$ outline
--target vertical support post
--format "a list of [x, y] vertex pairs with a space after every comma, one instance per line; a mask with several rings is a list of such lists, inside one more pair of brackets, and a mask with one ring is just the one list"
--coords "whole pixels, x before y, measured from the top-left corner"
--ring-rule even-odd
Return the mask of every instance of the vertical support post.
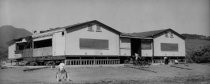
[[69, 65], [71, 65], [71, 60], [69, 60]]
[[94, 56], [93, 63], [94, 64], [96, 64], [96, 61]]
[[67, 65], [67, 60], [64, 60], [64, 64]]
[[154, 63], [154, 39], [152, 39], [152, 63]]
[[34, 45], [33, 37], [31, 41], [32, 41], [32, 55], [31, 53], [32, 56], [30, 57], [33, 57]]
[[82, 65], [82, 61], [80, 56], [79, 63], [79, 65]]

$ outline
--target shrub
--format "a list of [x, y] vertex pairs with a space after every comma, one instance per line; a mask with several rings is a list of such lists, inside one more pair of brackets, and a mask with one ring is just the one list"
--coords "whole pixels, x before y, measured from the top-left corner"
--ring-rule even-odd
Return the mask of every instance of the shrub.
[[188, 57], [191, 57], [189, 58], [188, 58], [188, 62], [204, 63], [210, 63], [210, 46], [205, 46], [207, 47], [203, 47], [200, 49], [195, 51], [189, 52], [188, 53]]

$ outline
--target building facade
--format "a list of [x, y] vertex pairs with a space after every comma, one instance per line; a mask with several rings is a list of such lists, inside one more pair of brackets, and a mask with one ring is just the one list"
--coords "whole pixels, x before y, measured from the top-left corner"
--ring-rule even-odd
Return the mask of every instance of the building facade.
[[[31, 36], [15, 39], [15, 43], [11, 44], [8, 49], [9, 51], [9, 59], [17, 60], [20, 61], [25, 60], [29, 61], [33, 65], [40, 65], [57, 64], [64, 61], [68, 65], [83, 65], [104, 64], [119, 64], [123, 63], [136, 53], [137, 53], [142, 57], [151, 58], [152, 60], [156, 58], [161, 59], [164, 57], [168, 57], [172, 58], [181, 59], [185, 56], [185, 42], [182, 36], [171, 29], [162, 30], [150, 32], [137, 33], [127, 34], [122, 33], [96, 20], [92, 20], [94, 21], [90, 21], [73, 25], [62, 27], [52, 29], [43, 31], [36, 33]], [[153, 62], [158, 61], [157, 59]]]
[[[174, 63], [174, 60], [178, 60], [181, 62], [185, 62], [185, 41], [184, 37], [179, 34], [178, 33], [171, 29], [162, 29], [164, 30], [159, 30], [144, 32], [137, 33], [133, 33], [129, 34], [130, 37], [132, 41], [131, 40], [132, 49], [133, 53], [131, 54], [134, 55], [135, 53], [139, 54], [139, 56], [150, 59], [154, 62], [152, 63], [163, 63], [164, 61], [164, 57], [168, 58], [170, 62], [170, 63]], [[137, 44], [137, 48], [136, 46]]]

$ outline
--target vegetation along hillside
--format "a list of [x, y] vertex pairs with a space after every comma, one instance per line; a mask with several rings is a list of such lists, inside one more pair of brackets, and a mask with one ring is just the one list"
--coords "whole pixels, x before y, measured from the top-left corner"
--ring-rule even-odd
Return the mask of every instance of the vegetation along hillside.
[[7, 51], [8, 47], [8, 42], [14, 39], [18, 39], [17, 38], [28, 36], [33, 34], [32, 33], [22, 28], [16, 28], [12, 26], [8, 25], [4, 25], [6, 26], [1, 26], [0, 29], [0, 60], [3, 59], [7, 59], [8, 49]]
[[203, 36], [201, 40], [200, 38], [192, 39], [192, 38], [190, 39], [186, 37], [186, 42], [185, 40], [186, 46], [186, 54], [188, 61], [188, 62], [192, 62], [203, 63], [210, 62], [210, 41], [209, 39], [205, 39], [204, 41]]

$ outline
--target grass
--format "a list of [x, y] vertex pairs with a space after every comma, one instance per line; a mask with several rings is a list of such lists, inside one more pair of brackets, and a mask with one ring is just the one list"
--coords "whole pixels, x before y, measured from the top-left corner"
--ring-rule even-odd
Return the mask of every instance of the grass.
[[[131, 64], [128, 68], [128, 66], [116, 66], [112, 67], [108, 66], [104, 67], [105, 66], [99, 67], [66, 67], [66, 69], [69, 74], [72, 81], [66, 82], [63, 84], [72, 84], [76, 83], [91, 84], [140, 84], [138, 83], [145, 84], [169, 84], [167, 83], [174, 84], [181, 83], [194, 84], [204, 82], [210, 82], [210, 70], [209, 66], [210, 64], [186, 64], [189, 65], [183, 64], [179, 64], [177, 65], [153, 65], [146, 68], [144, 67], [132, 66]], [[57, 69], [46, 68], [33, 70], [29, 72], [27, 71], [28, 72], [23, 71], [26, 67], [22, 66], [24, 67], [18, 67], [3, 69], [0, 70], [0, 78], [1, 84], [57, 84], [55, 77], [55, 72], [56, 74]]]

